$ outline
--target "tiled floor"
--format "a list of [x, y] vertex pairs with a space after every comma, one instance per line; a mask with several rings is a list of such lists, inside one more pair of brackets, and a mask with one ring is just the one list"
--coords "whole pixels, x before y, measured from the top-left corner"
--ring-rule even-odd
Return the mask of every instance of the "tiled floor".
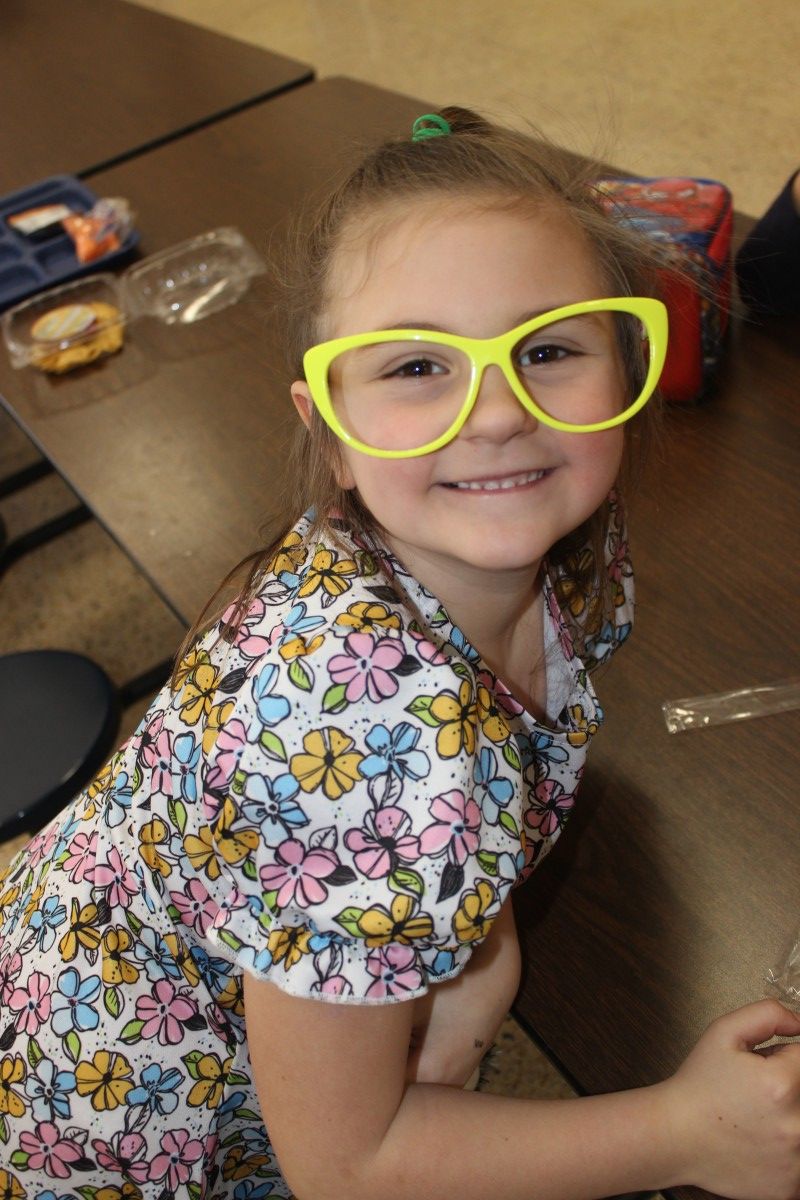
[[[800, 38], [800, 7], [792, 0], [710, 0], [703, 6], [691, 0], [534, 0], [441, 0], [435, 5], [409, 0], [145, 0], [151, 6], [311, 63], [320, 77], [345, 74], [439, 103], [465, 103], [518, 125], [533, 123], [557, 140], [643, 174], [683, 173], [721, 178], [732, 188], [738, 208], [755, 213], [762, 210], [799, 160], [794, 79]], [[18, 563], [2, 582], [2, 650], [53, 645], [83, 650], [97, 658], [119, 682], [171, 654], [183, 630], [107, 536], [91, 523]], [[490, 1088], [515, 1095], [567, 1095], [570, 1090], [511, 1020], [503, 1027]], [[65, 486], [52, 477], [2, 505], [2, 515], [13, 535], [65, 506]], [[26, 440], [0, 413], [0, 476], [37, 456]], [[124, 733], [134, 726], [144, 705], [126, 713]], [[12, 848], [0, 846], [0, 864]]]

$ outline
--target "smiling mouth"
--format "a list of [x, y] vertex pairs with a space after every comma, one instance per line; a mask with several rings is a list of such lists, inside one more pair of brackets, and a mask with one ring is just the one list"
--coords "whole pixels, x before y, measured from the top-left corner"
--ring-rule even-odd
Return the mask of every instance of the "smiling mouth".
[[533, 484], [550, 474], [549, 468], [542, 470], [536, 470], [495, 479], [490, 478], [472, 481], [446, 483], [442, 485], [452, 489], [477, 492], [496, 491], [509, 491]]

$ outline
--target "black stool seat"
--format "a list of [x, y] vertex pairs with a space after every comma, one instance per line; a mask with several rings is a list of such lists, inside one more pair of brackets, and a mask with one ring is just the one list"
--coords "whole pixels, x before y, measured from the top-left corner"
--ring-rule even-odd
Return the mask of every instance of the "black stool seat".
[[114, 687], [105, 672], [86, 656], [59, 650], [34, 650], [0, 655], [0, 841], [27, 832], [36, 832], [64, 807], [96, 773], [110, 754], [119, 726], [119, 707]]

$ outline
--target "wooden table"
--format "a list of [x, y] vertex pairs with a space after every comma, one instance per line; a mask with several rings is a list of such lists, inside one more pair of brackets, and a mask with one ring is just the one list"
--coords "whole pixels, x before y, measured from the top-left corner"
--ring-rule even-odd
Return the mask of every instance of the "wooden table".
[[[267, 313], [273, 298], [268, 281], [259, 278], [242, 303], [189, 328], [175, 328], [165, 337], [152, 321], [131, 326], [124, 353], [81, 379], [14, 372], [0, 346], [0, 388], [11, 413], [146, 574], [171, 608], [186, 622], [193, 620], [212, 589], [236, 560], [253, 549], [258, 526], [267, 515], [282, 513], [282, 498], [273, 490], [295, 415], [288, 392], [289, 372], [275, 369], [281, 357]], [[91, 184], [102, 194], [128, 196], [137, 214], [144, 255], [220, 225], [235, 224], [263, 255], [288, 216], [365, 144], [413, 122], [421, 103], [348, 80], [315, 82], [185, 137], [94, 177]]]
[[0, 194], [12, 191], [55, 173], [86, 174], [188, 130], [311, 80], [314, 72], [304, 64], [121, 0], [2, 0], [0, 62], [3, 102], [0, 112]]
[[[761, 994], [763, 977], [800, 921], [795, 899], [800, 868], [800, 820], [794, 800], [800, 713], [669, 737], [659, 709], [662, 700], [779, 679], [789, 673], [795, 598], [792, 576], [799, 549], [795, 517], [799, 412], [794, 393], [799, 358], [788, 326], [736, 328], [718, 396], [704, 407], [672, 413], [662, 450], [645, 475], [631, 514], [640, 599], [635, 636], [597, 686], [609, 716], [592, 752], [579, 804], [558, 848], [515, 898], [528, 972], [515, 1011], [583, 1091], [597, 1092], [654, 1081], [674, 1069], [711, 1017]], [[254, 548], [260, 519], [283, 508], [275, 483], [294, 416], [287, 390], [290, 372], [277, 369], [275, 336], [265, 310], [272, 291], [262, 279], [241, 304], [154, 346], [154, 330], [135, 325], [123, 355], [81, 380], [13, 373], [0, 355], [0, 390], [9, 408], [181, 617], [189, 621], [232, 562]], [[104, 173], [94, 181], [101, 190], [129, 195], [138, 211], [144, 254], [221, 223], [235, 223], [262, 251], [291, 210], [366, 144], [409, 123], [426, 105], [348, 81], [317, 82]], [[681, 1200], [701, 1194], [682, 1188]]]

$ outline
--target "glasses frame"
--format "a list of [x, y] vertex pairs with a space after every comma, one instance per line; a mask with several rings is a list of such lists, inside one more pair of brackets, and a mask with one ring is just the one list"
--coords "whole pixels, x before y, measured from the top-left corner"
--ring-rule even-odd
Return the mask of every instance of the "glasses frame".
[[[624, 423], [640, 411], [655, 391], [666, 357], [668, 330], [667, 309], [661, 301], [646, 297], [613, 297], [579, 302], [553, 309], [494, 338], [472, 338], [428, 330], [400, 329], [374, 331], [335, 339], [315, 345], [306, 351], [303, 361], [305, 376], [316, 409], [334, 434], [348, 446], [373, 457], [396, 459], [422, 456], [436, 451], [455, 438], [467, 420], [477, 400], [484, 371], [490, 365], [499, 366], [513, 392], [524, 408], [544, 425], [563, 432], [576, 433], [599, 432]], [[454, 348], [464, 353], [471, 362], [471, 374], [466, 397], [454, 421], [442, 435], [417, 449], [388, 450], [369, 446], [347, 431], [337, 418], [330, 395], [327, 372], [333, 360], [342, 352], [388, 340], [431, 343]], [[633, 403], [621, 413], [602, 421], [579, 425], [565, 423], [542, 411], [517, 377], [511, 357], [514, 348], [523, 338], [556, 321], [599, 310], [631, 314], [642, 322], [649, 345], [648, 370], [641, 392]]]

